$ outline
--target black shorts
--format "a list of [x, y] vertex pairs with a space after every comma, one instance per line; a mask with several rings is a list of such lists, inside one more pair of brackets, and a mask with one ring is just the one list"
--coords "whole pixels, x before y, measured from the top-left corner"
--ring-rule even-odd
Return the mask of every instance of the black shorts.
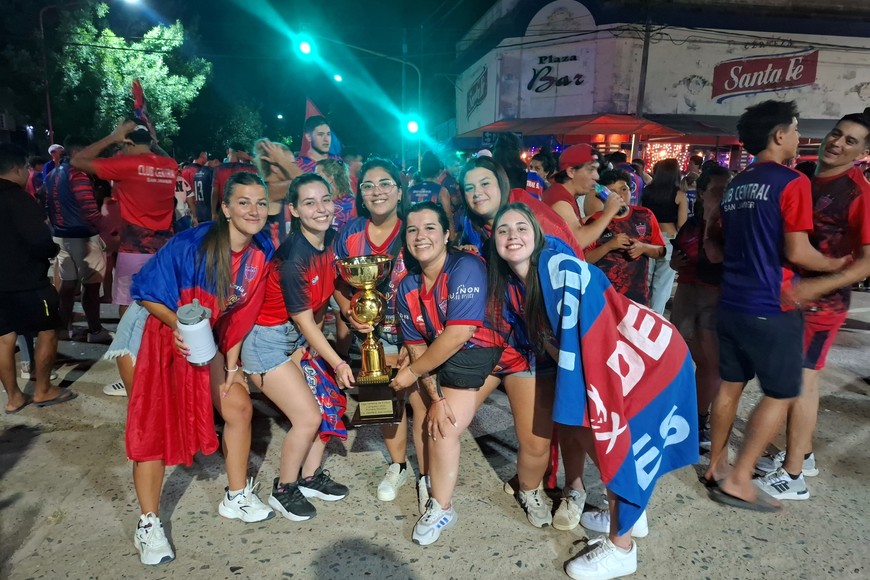
[[438, 385], [449, 388], [476, 390], [483, 386], [488, 376], [492, 374], [502, 354], [503, 348], [489, 347], [491, 348], [465, 348], [458, 351], [444, 363], [436, 369]]
[[15, 292], [0, 292], [0, 335], [4, 335], [14, 332], [18, 334], [30, 334], [48, 330], [55, 330], [61, 327], [58, 295], [54, 287], [50, 285], [40, 289]]
[[730, 382], [747, 382], [757, 375], [764, 396], [780, 399], [797, 397], [800, 393], [802, 381], [803, 353], [803, 320], [800, 311], [784, 312], [778, 315], [763, 317], [720, 309], [717, 324], [720, 360], [720, 373], [722, 380]]

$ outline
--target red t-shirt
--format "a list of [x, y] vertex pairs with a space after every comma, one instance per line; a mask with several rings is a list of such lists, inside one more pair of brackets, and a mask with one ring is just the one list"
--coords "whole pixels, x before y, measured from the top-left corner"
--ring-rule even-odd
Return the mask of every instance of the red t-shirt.
[[[857, 166], [844, 173], [830, 178], [812, 178], [813, 218], [813, 231], [810, 235], [810, 241], [823, 255], [834, 258], [846, 256], [859, 251], [862, 246], [870, 244], [870, 184]], [[823, 297], [807, 306], [827, 314], [841, 314], [848, 311], [850, 302], [851, 290], [848, 286]], [[804, 273], [805, 276], [813, 276], [813, 273]]]
[[172, 158], [150, 154], [122, 155], [110, 158], [97, 158], [93, 162], [98, 178], [116, 181], [115, 192], [121, 204], [121, 217], [127, 222], [154, 230], [165, 230], [171, 227], [175, 203], [174, 199], [178, 166]]
[[334, 231], [329, 229], [323, 250], [315, 249], [300, 231], [293, 232], [279, 247], [269, 267], [264, 303], [256, 322], [259, 326], [275, 326], [288, 321], [290, 315], [310, 310], [316, 312], [326, 305], [334, 292], [336, 275], [333, 263], [335, 258], [332, 247]]
[[[607, 252], [595, 265], [603, 271], [618, 292], [639, 303], [645, 305], [649, 304], [649, 286], [648, 279], [649, 261], [644, 255], [632, 260], [625, 249]], [[645, 207], [631, 206], [624, 216], [614, 217], [598, 240], [590, 246], [590, 250], [606, 243], [618, 234], [623, 233], [638, 241], [657, 246], [664, 246], [665, 242], [657, 220], [652, 212]], [[592, 223], [601, 217], [602, 212], [598, 212], [589, 217], [588, 223]]]
[[545, 235], [550, 235], [556, 237], [570, 246], [580, 260], [584, 259], [584, 254], [568, 225], [563, 218], [544, 202], [535, 198], [525, 190], [516, 188], [511, 190], [509, 197], [509, 203], [521, 202], [527, 204], [539, 222]]
[[223, 198], [226, 182], [236, 173], [242, 172], [257, 173], [256, 169], [252, 164], [240, 162], [226, 162], [219, 165], [213, 170], [212, 195], [212, 202], [216, 207]]
[[558, 202], [564, 202], [568, 203], [581, 225], [583, 221], [578, 204], [574, 195], [570, 193], [564, 185], [557, 182], [552, 182], [549, 188], [543, 192], [542, 201], [547, 205], [551, 207]]
[[119, 200], [122, 223], [120, 234], [120, 252], [149, 254], [154, 253], [171, 238], [175, 206], [175, 193], [178, 165], [172, 158], [149, 153], [133, 155], [120, 155], [110, 158], [97, 158], [93, 162], [97, 177], [114, 181], [113, 196]]

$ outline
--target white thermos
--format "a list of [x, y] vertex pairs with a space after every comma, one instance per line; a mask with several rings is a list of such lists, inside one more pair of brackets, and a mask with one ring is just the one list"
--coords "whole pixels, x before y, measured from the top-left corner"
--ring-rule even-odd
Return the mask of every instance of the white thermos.
[[177, 312], [177, 325], [190, 354], [186, 358], [192, 364], [198, 366], [205, 366], [213, 359], [217, 352], [217, 348], [210, 323], [211, 311], [200, 304], [196, 298], [191, 303], [181, 306]]

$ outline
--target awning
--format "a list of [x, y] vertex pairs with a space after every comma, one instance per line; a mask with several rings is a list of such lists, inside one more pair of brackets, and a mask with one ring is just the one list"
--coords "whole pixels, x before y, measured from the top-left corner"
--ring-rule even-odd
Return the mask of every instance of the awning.
[[[693, 115], [659, 115], [651, 114], [647, 117], [652, 121], [674, 129], [686, 135], [731, 137], [736, 139], [738, 118], [729, 116]], [[823, 138], [837, 122], [830, 119], [810, 119], [800, 118], [798, 129], [802, 137], [809, 138]]]
[[524, 135], [554, 135], [558, 137], [566, 135], [623, 134], [635, 134], [650, 136], [680, 135], [681, 132], [651, 120], [630, 115], [603, 114], [595, 115], [543, 118], [502, 120], [466, 133], [459, 137], [476, 137], [487, 131], [496, 132], [518, 132]]

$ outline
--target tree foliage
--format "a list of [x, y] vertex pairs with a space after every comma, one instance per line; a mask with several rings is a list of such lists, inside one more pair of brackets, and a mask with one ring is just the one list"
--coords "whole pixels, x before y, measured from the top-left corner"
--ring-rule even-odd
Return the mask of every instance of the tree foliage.
[[211, 64], [203, 58], [185, 58], [181, 51], [185, 38], [184, 28], [179, 20], [170, 25], [158, 25], [147, 31], [140, 39], [129, 40], [117, 35], [107, 25], [108, 7], [105, 3], [74, 12], [66, 17], [59, 31], [64, 43], [58, 63], [62, 74], [62, 86], [53, 91], [56, 95], [56, 125], [62, 134], [74, 132], [94, 137], [109, 133], [121, 118], [132, 116], [133, 102], [131, 86], [134, 79], [140, 79], [147, 99], [149, 116], [161, 141], [173, 138], [179, 131], [179, 121], [187, 112], [191, 103], [206, 83], [211, 70]]

